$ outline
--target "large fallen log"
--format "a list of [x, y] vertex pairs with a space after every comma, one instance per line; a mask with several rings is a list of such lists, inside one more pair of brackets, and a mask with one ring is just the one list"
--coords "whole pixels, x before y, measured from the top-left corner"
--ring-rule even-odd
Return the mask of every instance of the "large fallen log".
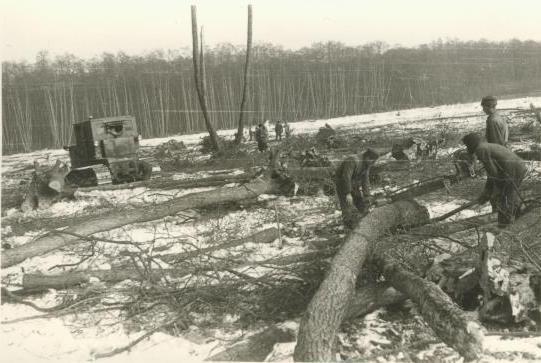
[[240, 342], [232, 346], [227, 348], [223, 351], [205, 359], [205, 361], [228, 361], [251, 362], [263, 362], [273, 348], [276, 343], [291, 342], [295, 340], [295, 334], [293, 330], [275, 326], [273, 326], [251, 336], [245, 341]]
[[211, 177], [188, 179], [180, 180], [176, 180], [171, 177], [164, 177], [130, 183], [120, 184], [110, 184], [91, 187], [83, 187], [76, 189], [80, 192], [88, 192], [96, 190], [106, 191], [108, 190], [131, 189], [141, 187], [146, 187], [150, 189], [182, 189], [215, 186], [220, 186], [231, 183], [245, 183], [257, 176], [255, 173], [243, 173], [245, 174], [235, 175], [228, 174], [209, 176]]
[[[153, 179], [122, 184], [108, 184], [89, 187], [78, 187], [75, 192], [109, 191], [113, 190], [130, 189], [145, 187], [151, 189], [160, 189], [164, 190], [171, 189], [179, 189], [198, 188], [216, 186], [221, 186], [232, 183], [245, 183], [256, 177], [256, 173], [246, 173], [238, 175], [232, 175], [228, 174], [216, 175], [204, 178], [180, 180], [174, 180], [171, 176], [156, 178]], [[2, 210], [13, 208], [19, 208], [24, 201], [25, 191], [21, 186], [17, 188], [7, 188], [2, 191], [1, 204]]]
[[97, 279], [104, 282], [113, 283], [124, 281], [129, 279], [139, 281], [157, 279], [166, 276], [183, 277], [191, 272], [186, 269], [159, 269], [146, 271], [143, 275], [141, 271], [134, 268], [125, 268], [123, 269], [99, 270], [75, 271], [66, 273], [54, 274], [46, 274], [32, 273], [24, 274], [22, 280], [23, 288], [28, 291], [36, 290], [59, 289], [64, 289], [74, 286], [88, 283], [93, 279]]
[[[5, 227], [10, 226], [12, 235], [23, 235], [30, 231], [49, 230], [76, 225], [87, 221], [91, 218], [99, 216], [110, 212], [113, 208], [107, 208], [107, 209], [91, 211], [91, 214], [78, 214], [62, 217], [46, 217], [30, 218], [26, 220], [11, 218], [2, 219], [2, 226]], [[182, 216], [185, 220], [196, 219], [200, 214], [194, 210], [186, 210], [182, 212]]]
[[199, 193], [193, 193], [159, 204], [137, 209], [113, 211], [91, 219], [76, 226], [71, 227], [63, 231], [54, 231], [26, 244], [4, 251], [1, 257], [1, 267], [5, 268], [21, 262], [28, 258], [38, 256], [70, 244], [81, 242], [80, 236], [87, 236], [121, 227], [125, 225], [150, 221], [160, 219], [167, 216], [176, 214], [182, 211], [206, 206], [231, 202], [254, 198], [261, 194], [274, 193], [281, 188], [281, 184], [270, 178], [260, 178], [248, 183], [237, 187], [225, 188]]
[[392, 286], [406, 295], [417, 305], [420, 313], [425, 321], [434, 331], [439, 338], [458, 352], [467, 360], [478, 359], [482, 353], [484, 333], [480, 324], [465, 315], [461, 309], [436, 285], [412, 273], [405, 270], [396, 264], [388, 263], [384, 263], [384, 275], [386, 280], [390, 282]]
[[333, 259], [329, 272], [311, 301], [301, 321], [294, 357], [295, 361], [328, 361], [333, 360], [332, 348], [338, 328], [346, 315], [347, 308], [355, 290], [355, 285], [357, 278], [374, 242], [398, 226], [405, 226], [428, 221], [428, 211], [413, 201], [401, 201], [389, 205], [377, 208], [361, 220], [346, 238], [344, 243]]

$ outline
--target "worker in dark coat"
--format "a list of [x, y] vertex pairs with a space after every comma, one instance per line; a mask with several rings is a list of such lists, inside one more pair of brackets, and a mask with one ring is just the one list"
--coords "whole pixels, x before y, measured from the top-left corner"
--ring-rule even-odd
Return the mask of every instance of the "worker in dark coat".
[[268, 148], [268, 132], [266, 127], [264, 124], [260, 123], [257, 128], [255, 134], [256, 139], [258, 146], [258, 150], [261, 152], [266, 151]]
[[496, 109], [497, 101], [495, 97], [491, 96], [487, 96], [482, 99], [481, 104], [483, 110], [488, 116], [486, 123], [486, 139], [488, 143], [492, 143], [501, 145], [506, 147], [508, 140], [508, 126], [506, 120], [500, 115]]
[[283, 129], [283, 125], [282, 125], [281, 121], [277, 121], [277, 122], [275, 125], [275, 139], [277, 140], [281, 140], [282, 138]]
[[372, 149], [368, 149], [362, 155], [361, 159], [355, 156], [349, 157], [342, 162], [338, 167], [335, 173], [335, 183], [337, 196], [339, 201], [345, 227], [352, 228], [355, 221], [355, 217], [357, 213], [355, 209], [362, 214], [366, 213], [369, 207], [370, 187], [369, 176], [370, 170], [379, 156], [379, 154]]
[[474, 154], [483, 165], [487, 174], [487, 181], [483, 192], [478, 200], [482, 204], [490, 201], [494, 211], [498, 211], [498, 225], [503, 228], [512, 223], [519, 214], [522, 201], [519, 191], [520, 186], [526, 174], [527, 169], [523, 160], [514, 153], [505, 147], [497, 144], [482, 142], [481, 137], [474, 133], [464, 136], [463, 141], [467, 148], [469, 153]]
[[286, 139], [290, 137], [291, 135], [291, 129], [288, 122], [286, 120], [284, 123], [284, 130]]

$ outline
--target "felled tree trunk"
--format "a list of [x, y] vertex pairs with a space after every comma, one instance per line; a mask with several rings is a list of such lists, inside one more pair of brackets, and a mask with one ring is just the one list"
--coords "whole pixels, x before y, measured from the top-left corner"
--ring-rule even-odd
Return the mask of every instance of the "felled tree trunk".
[[165, 177], [123, 184], [110, 184], [91, 187], [78, 188], [77, 191], [84, 192], [98, 190], [104, 191], [108, 190], [131, 189], [141, 187], [146, 187], [152, 189], [182, 189], [226, 185], [224, 184], [247, 182], [255, 177], [256, 173], [245, 173], [247, 174], [233, 175], [217, 175], [204, 178], [198, 178], [182, 180], [175, 180], [170, 177]]
[[[164, 190], [171, 189], [179, 189], [198, 188], [214, 186], [222, 186], [231, 183], [242, 183], [247, 182], [256, 177], [256, 173], [248, 173], [239, 175], [219, 175], [202, 178], [186, 180], [175, 180], [170, 177], [164, 178], [159, 178], [148, 180], [122, 184], [108, 184], [91, 187], [82, 187], [71, 190], [70, 196], [75, 190], [79, 192], [89, 192], [97, 190], [104, 191], [113, 190], [130, 189], [142, 187], [146, 187], [150, 189], [160, 189]], [[20, 207], [23, 203], [26, 192], [20, 188], [10, 188], [2, 191], [2, 210]], [[58, 194], [59, 197], [54, 200], [59, 199], [62, 195]]]
[[90, 282], [91, 278], [96, 278], [103, 282], [114, 283], [123, 281], [128, 279], [135, 280], [158, 279], [163, 276], [172, 276], [179, 277], [187, 275], [190, 271], [183, 269], [165, 269], [148, 271], [143, 275], [139, 270], [132, 268], [124, 269], [98, 270], [77, 271], [58, 274], [23, 274], [23, 286], [25, 290], [63, 289], [74, 286]]
[[259, 362], [264, 361], [273, 348], [275, 343], [291, 342], [295, 340], [295, 335], [293, 331], [289, 329], [273, 326], [265, 330], [250, 337], [245, 341], [240, 342], [204, 360], [207, 361], [229, 361], [252, 362]]
[[[66, 185], [65, 178], [69, 172], [69, 168], [58, 159], [53, 167], [41, 166], [34, 160], [34, 170], [32, 173], [30, 182], [23, 192], [22, 202], [18, 205], [24, 212], [38, 209], [43, 209], [47, 208], [53, 203], [65, 197], [73, 197], [74, 189]], [[18, 201], [19, 198], [10, 197], [10, 201]]]
[[433, 329], [437, 336], [460, 353], [467, 360], [479, 359], [482, 350], [482, 346], [484, 334], [481, 325], [465, 316], [461, 309], [436, 285], [407, 271], [395, 264], [384, 263], [384, 276], [395, 288], [408, 296], [418, 307], [420, 313], [427, 324]]
[[332, 348], [338, 328], [346, 315], [347, 307], [355, 290], [355, 283], [363, 265], [374, 242], [395, 227], [415, 224], [428, 220], [428, 211], [413, 201], [401, 201], [390, 205], [377, 208], [361, 220], [351, 233], [347, 237], [340, 250], [333, 259], [329, 272], [311, 301], [301, 321], [294, 357], [295, 361], [328, 361], [333, 359]]
[[241, 186], [230, 188], [223, 188], [211, 191], [190, 194], [156, 205], [129, 210], [112, 211], [106, 214], [92, 218], [85, 222], [62, 231], [52, 232], [24, 245], [4, 251], [1, 257], [1, 267], [5, 268], [21, 262], [28, 258], [41, 255], [67, 245], [80, 242], [80, 236], [90, 236], [96, 233], [102, 232], [121, 227], [125, 225], [150, 221], [160, 219], [169, 215], [173, 215], [182, 211], [212, 205], [233, 202], [253, 198], [265, 193], [273, 193], [277, 190], [284, 190], [283, 185], [287, 180], [276, 182], [276, 178], [262, 178]]

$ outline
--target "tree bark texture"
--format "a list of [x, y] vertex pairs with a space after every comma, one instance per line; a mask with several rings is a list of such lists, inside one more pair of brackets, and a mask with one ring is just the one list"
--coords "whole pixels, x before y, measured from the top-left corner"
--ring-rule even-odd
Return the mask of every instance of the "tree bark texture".
[[385, 263], [384, 268], [384, 275], [386, 280], [390, 282], [392, 286], [409, 297], [418, 307], [420, 313], [425, 321], [433, 330], [440, 339], [453, 348], [467, 360], [471, 360], [478, 359], [482, 352], [484, 334], [481, 325], [467, 317], [459, 307], [436, 285], [396, 265]]
[[332, 348], [337, 331], [346, 315], [347, 307], [353, 295], [357, 278], [373, 244], [393, 228], [400, 225], [405, 226], [428, 221], [428, 211], [413, 201], [401, 201], [383, 207], [377, 208], [361, 220], [349, 234], [338, 252], [333, 259], [328, 274], [309, 304], [306, 313], [302, 316], [294, 357], [295, 361], [326, 361], [333, 360]]

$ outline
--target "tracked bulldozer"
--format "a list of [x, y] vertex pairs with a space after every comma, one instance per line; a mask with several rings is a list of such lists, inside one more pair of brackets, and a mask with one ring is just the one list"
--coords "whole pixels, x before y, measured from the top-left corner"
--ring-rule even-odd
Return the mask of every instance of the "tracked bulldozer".
[[75, 138], [75, 145], [64, 146], [65, 150], [69, 151], [71, 170], [66, 176], [66, 181], [70, 184], [78, 186], [94, 186], [109, 183], [117, 184], [150, 179], [152, 172], [152, 166], [148, 163], [139, 159], [137, 153], [139, 149], [140, 134], [138, 132], [135, 117], [131, 116], [112, 117], [91, 119], [73, 124], [73, 134]]
[[152, 172], [152, 166], [138, 157], [140, 136], [137, 129], [135, 118], [131, 116], [120, 116], [86, 120], [73, 124], [74, 145], [64, 146], [65, 150], [69, 151], [71, 167], [57, 159], [55, 166], [41, 165], [35, 160], [31, 178], [20, 205], [22, 211], [46, 208], [52, 204], [64, 198], [73, 198], [75, 191], [78, 187], [91, 187], [109, 183], [118, 184], [150, 179]]

